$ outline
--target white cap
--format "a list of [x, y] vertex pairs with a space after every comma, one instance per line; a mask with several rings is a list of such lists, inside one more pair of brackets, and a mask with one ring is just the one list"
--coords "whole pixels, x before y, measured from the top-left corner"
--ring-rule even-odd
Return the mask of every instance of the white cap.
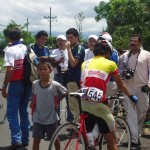
[[112, 37], [106, 32], [107, 33], [103, 33], [100, 37], [101, 37], [106, 40], [107, 40], [112, 43]]
[[62, 35], [58, 35], [57, 38], [57, 39], [61, 39], [65, 41], [66, 41], [66, 36]]
[[90, 35], [88, 38], [88, 40], [91, 38], [95, 39], [97, 41], [98, 40], [98, 36], [96, 35]]
[[23, 42], [25, 40], [22, 38], [20, 38], [20, 41]]

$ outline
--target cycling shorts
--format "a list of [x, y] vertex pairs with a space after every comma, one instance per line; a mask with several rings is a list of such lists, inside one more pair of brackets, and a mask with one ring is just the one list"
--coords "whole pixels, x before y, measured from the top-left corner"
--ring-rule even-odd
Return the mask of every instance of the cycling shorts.
[[[84, 100], [81, 101], [82, 109], [82, 110], [87, 112], [97, 117], [97, 121], [96, 121], [98, 124], [99, 128], [101, 132], [101, 133], [105, 134], [111, 132], [115, 130], [115, 121], [113, 116], [111, 112], [109, 107], [102, 103], [98, 103], [92, 104], [88, 101]], [[94, 120], [91, 121], [94, 122]]]

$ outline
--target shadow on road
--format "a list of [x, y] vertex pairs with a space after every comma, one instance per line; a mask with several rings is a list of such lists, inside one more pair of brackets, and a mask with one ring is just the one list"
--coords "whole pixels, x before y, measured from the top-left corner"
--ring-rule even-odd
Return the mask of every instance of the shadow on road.
[[[0, 150], [9, 150], [9, 146], [5, 146], [7, 147], [0, 147]], [[24, 147], [21, 147], [17, 149], [15, 150], [28, 150], [28, 149]]]

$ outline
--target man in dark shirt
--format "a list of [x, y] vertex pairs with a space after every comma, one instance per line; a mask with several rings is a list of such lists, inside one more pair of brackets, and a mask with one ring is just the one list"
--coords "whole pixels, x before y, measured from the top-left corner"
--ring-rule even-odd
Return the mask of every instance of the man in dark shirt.
[[50, 54], [49, 50], [47, 46], [44, 46], [48, 38], [48, 33], [46, 31], [42, 30], [38, 32], [35, 37], [36, 37], [36, 43], [33, 45], [31, 47], [35, 53], [38, 57], [42, 57], [40, 56], [45, 57], [46, 55], [46, 57], [50, 55]]
[[[79, 35], [78, 31], [74, 28], [70, 28], [70, 29], [66, 31], [67, 42], [66, 43], [66, 48], [68, 52], [69, 63], [68, 64], [67, 79], [67, 81], [68, 93], [77, 91], [80, 87], [81, 69], [81, 64], [83, 63], [85, 54], [84, 47], [82, 47], [79, 43]], [[69, 97], [69, 103], [70, 109], [73, 114], [75, 118], [76, 119], [79, 115], [79, 109], [77, 100], [73, 100], [75, 99], [73, 97]]]

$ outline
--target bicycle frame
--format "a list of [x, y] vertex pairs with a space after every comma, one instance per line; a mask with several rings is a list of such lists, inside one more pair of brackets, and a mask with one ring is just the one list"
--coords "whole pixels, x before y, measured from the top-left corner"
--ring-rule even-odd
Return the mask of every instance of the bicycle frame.
[[83, 113], [84, 114], [80, 114], [81, 119], [80, 117], [79, 131], [78, 134], [78, 138], [76, 146], [76, 150], [78, 150], [78, 146], [81, 134], [82, 132], [83, 134], [83, 136], [85, 140], [87, 146], [88, 144], [88, 139], [86, 135], [87, 131], [86, 133], [85, 119], [86, 117], [87, 119], [88, 115]]

